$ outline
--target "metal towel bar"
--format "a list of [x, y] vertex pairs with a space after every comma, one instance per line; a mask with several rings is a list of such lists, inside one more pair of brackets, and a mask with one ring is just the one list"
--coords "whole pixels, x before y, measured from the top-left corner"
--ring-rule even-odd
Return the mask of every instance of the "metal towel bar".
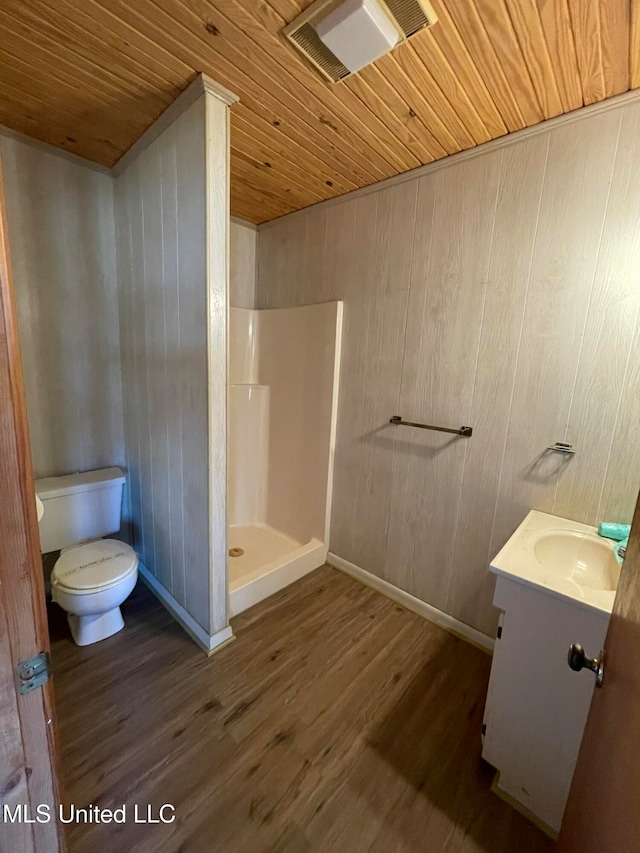
[[394, 416], [390, 419], [389, 423], [396, 425], [400, 425], [448, 433], [468, 437], [472, 435], [472, 427], [468, 426], [463, 426], [457, 429], [448, 428], [413, 422], [404, 421], [400, 416]]

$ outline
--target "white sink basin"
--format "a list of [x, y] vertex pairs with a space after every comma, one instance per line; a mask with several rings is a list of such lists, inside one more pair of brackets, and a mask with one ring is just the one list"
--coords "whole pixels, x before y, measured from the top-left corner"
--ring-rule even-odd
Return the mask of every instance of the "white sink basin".
[[598, 536], [573, 530], [544, 530], [533, 539], [533, 548], [535, 556], [542, 565], [563, 575], [566, 579], [574, 581], [582, 586], [597, 590], [606, 590], [615, 592], [620, 574], [620, 566], [615, 557], [611, 542]]
[[531, 511], [492, 562], [491, 571], [575, 601], [585, 606], [611, 612], [620, 573], [620, 566], [615, 557], [614, 548], [619, 544], [598, 536], [596, 528], [537, 511]]

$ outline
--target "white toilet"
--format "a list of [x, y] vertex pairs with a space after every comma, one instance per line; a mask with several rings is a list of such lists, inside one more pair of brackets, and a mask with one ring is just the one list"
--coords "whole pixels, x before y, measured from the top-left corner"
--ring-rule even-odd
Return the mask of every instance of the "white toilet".
[[61, 550], [51, 575], [52, 598], [68, 613], [68, 621], [74, 641], [81, 646], [92, 644], [113, 635], [124, 627], [120, 606], [133, 590], [137, 580], [138, 557], [130, 546], [117, 540], [101, 538], [120, 531], [122, 499], [125, 478], [120, 468], [108, 468], [65, 476], [36, 480], [36, 494], [43, 503], [44, 511], [39, 523], [42, 554]]

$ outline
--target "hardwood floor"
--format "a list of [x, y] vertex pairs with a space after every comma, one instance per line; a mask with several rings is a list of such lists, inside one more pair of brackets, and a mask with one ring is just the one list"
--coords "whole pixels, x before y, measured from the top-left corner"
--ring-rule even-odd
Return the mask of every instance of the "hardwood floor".
[[[489, 791], [493, 771], [480, 760], [480, 731], [490, 657], [334, 569], [324, 567], [233, 620], [237, 640], [208, 660], [141, 584], [124, 607], [125, 631], [97, 645], [80, 649], [71, 642], [62, 611], [51, 607], [54, 675], [63, 758], [65, 803], [113, 808], [127, 803], [127, 823], [69, 826], [70, 853], [105, 851], [169, 853], [292, 851], [381, 851], [491, 851], [552, 851], [553, 842]], [[175, 805], [177, 818], [172, 825], [133, 824], [133, 805], [158, 807], [164, 803]]]

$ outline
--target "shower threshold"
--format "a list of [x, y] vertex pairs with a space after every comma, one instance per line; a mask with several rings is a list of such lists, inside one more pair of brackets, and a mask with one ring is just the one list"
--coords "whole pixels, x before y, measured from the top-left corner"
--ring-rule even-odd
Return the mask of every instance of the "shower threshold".
[[280, 590], [322, 565], [326, 561], [327, 548], [320, 540], [313, 539], [303, 543], [266, 524], [232, 525], [229, 529], [228, 545], [230, 554], [241, 550], [241, 555], [228, 557], [229, 588], [230, 594], [230, 615], [235, 616]]

